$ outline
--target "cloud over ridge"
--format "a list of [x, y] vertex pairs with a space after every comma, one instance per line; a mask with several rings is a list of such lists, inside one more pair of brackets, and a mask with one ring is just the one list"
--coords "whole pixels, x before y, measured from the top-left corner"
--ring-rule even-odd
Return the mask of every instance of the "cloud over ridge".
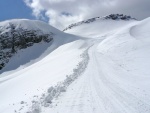
[[89, 18], [95, 17], [98, 16], [102, 16], [114, 13], [121, 13], [133, 16], [134, 17], [139, 19], [143, 19], [149, 16], [150, 16], [149, 9], [150, 11], [150, 0], [24, 0], [27, 6], [31, 8], [33, 12], [33, 15], [38, 19], [40, 19], [45, 20], [47, 17], [49, 24], [50, 24], [55, 27], [62, 30], [64, 28], [70, 24], [76, 22]]

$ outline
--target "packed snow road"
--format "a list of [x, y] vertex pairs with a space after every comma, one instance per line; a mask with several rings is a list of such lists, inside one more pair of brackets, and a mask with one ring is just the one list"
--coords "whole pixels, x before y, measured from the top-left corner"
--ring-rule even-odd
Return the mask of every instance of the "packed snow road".
[[[99, 53], [97, 50], [98, 43], [95, 44], [95, 45], [90, 48], [88, 53], [89, 53], [90, 58], [88, 66], [83, 75], [69, 86], [66, 93], [64, 93], [53, 103], [53, 107], [51, 108], [44, 109], [43, 113], [74, 113], [150, 113], [150, 106], [148, 99], [146, 92], [141, 92], [139, 88], [138, 88], [134, 86], [138, 86], [135, 81], [135, 83], [130, 81], [129, 79], [127, 82], [126, 78], [119, 77], [117, 74], [115, 77], [111, 69], [109, 71], [109, 64], [112, 69], [113, 64], [110, 60], [103, 56], [103, 54]], [[117, 70], [122, 70], [119, 66]]]

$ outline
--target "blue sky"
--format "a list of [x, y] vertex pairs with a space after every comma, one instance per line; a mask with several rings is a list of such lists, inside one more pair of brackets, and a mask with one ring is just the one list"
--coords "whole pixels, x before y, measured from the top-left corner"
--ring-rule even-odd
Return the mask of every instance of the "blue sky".
[[18, 18], [24, 18], [31, 19], [35, 19], [34, 15], [33, 17], [32, 14], [32, 10], [28, 7], [26, 5], [23, 1], [24, 0], [0, 0], [0, 21], [11, 19]]

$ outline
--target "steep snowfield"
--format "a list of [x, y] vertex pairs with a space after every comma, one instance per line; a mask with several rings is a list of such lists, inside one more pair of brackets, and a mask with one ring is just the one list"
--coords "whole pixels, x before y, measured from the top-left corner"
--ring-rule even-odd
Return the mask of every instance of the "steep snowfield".
[[[67, 77], [65, 76], [70, 74], [74, 71], [73, 70], [82, 59], [80, 56], [85, 49], [86, 46], [82, 47], [84, 45], [84, 41], [80, 40], [78, 41], [72, 42], [59, 47], [54, 51], [50, 54], [49, 54], [41, 60], [29, 66], [11, 74], [6, 75], [8, 76], [2, 77], [0, 79], [0, 106], [0, 113], [14, 113], [14, 109], [18, 112], [21, 107], [21, 106], [25, 106], [25, 110], [29, 110], [29, 107], [31, 107], [32, 100], [34, 100], [33, 96], [37, 95], [40, 97], [43, 93], [47, 92], [47, 90], [49, 87], [54, 85], [62, 81]], [[21, 105], [20, 102], [22, 101], [27, 102], [27, 104]]]
[[[149, 66], [150, 68], [150, 34], [149, 30], [150, 26], [150, 18], [140, 21], [116, 21], [112, 20], [95, 22], [85, 25], [78, 26], [66, 31], [66, 32], [88, 37], [87, 39], [78, 40], [61, 45], [50, 53], [49, 48], [43, 53], [43, 57], [34, 63], [19, 70], [15, 70], [14, 72], [4, 73], [0, 79], [0, 113], [16, 113], [14, 112], [23, 113], [70, 113], [150, 113], [150, 75]], [[25, 49], [23, 53], [28, 53]], [[59, 86], [64, 85], [59, 90]], [[83, 27], [84, 26], [84, 29], [79, 29]], [[73, 35], [68, 35], [69, 37]]]

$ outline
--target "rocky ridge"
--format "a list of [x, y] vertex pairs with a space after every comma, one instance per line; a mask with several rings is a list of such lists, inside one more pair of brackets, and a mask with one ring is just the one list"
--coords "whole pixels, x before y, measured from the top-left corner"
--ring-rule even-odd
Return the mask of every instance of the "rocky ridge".
[[88, 24], [98, 20], [120, 20], [127, 21], [131, 20], [135, 20], [137, 19], [133, 18], [130, 16], [125, 15], [121, 14], [110, 14], [110, 15], [102, 17], [98, 17], [92, 18], [85, 20], [75, 23], [72, 24], [67, 27], [62, 31], [65, 31], [71, 29], [74, 27], [84, 24]]

